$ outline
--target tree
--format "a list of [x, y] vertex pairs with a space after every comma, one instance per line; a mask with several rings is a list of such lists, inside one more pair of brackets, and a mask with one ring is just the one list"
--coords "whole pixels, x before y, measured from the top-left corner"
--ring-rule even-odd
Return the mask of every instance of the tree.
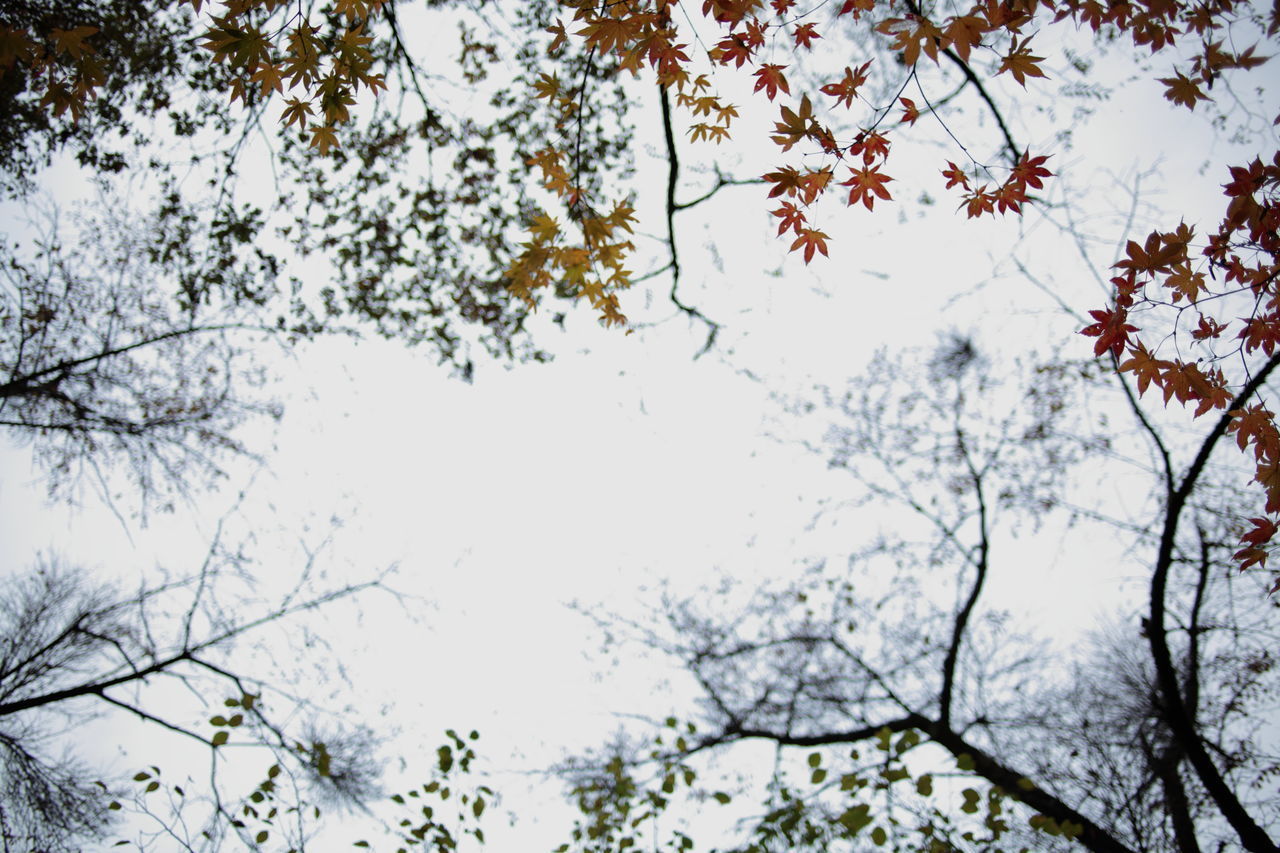
[[[474, 31], [495, 21], [433, 3], [429, 19], [460, 18], [458, 69], [468, 85], [490, 95], [489, 108], [452, 116], [426, 85], [433, 68], [418, 57], [394, 2], [337, 2], [301, 15], [277, 0], [238, 0], [213, 8], [195, 0], [139, 6], [125, 30], [118, 7], [65, 3], [44, 12], [20, 3], [9, 10], [0, 68], [7, 69], [7, 99], [25, 117], [9, 150], [50, 152], [68, 144], [86, 163], [103, 164], [95, 149], [105, 126], [132, 126], [126, 114], [134, 103], [164, 103], [164, 94], [227, 92], [252, 126], [269, 106], [280, 118], [274, 153], [298, 183], [281, 186], [277, 202], [295, 218], [285, 237], [299, 250], [332, 252], [340, 286], [309, 292], [295, 284], [288, 297], [302, 326], [344, 315], [369, 321], [383, 334], [429, 343], [466, 375], [473, 369], [463, 325], [480, 327], [479, 343], [496, 354], [541, 356], [523, 345], [527, 313], [545, 292], [589, 302], [605, 323], [625, 324], [619, 296], [631, 283], [633, 203], [607, 193], [605, 184], [628, 161], [625, 95], [603, 100], [619, 71], [648, 75], [659, 84], [670, 176], [666, 196], [673, 302], [715, 333], [717, 326], [675, 294], [679, 275], [674, 224], [679, 167], [671, 107], [688, 112], [692, 141], [728, 142], [740, 110], [720, 92], [742, 77], [758, 99], [781, 102], [772, 141], [793, 159], [764, 174], [781, 234], [807, 263], [829, 252], [827, 234], [815, 222], [834, 187], [849, 187], [847, 203], [872, 210], [893, 200], [889, 161], [896, 142], [917, 133], [921, 117], [942, 127], [956, 152], [940, 171], [969, 217], [1023, 212], [1052, 177], [1047, 154], [1019, 144], [992, 84], [1003, 75], [1025, 90], [1066, 62], [1037, 54], [1051, 34], [1063, 38], [1062, 58], [1074, 57], [1067, 31], [1079, 28], [1096, 45], [1119, 39], [1173, 67], [1160, 81], [1172, 106], [1241, 113], [1251, 133], [1262, 133], [1273, 106], [1212, 95], [1267, 62], [1259, 46], [1280, 34], [1280, 17], [1245, 2], [1102, 4], [1089, 0], [976, 4], [943, 11], [916, 3], [843, 2], [838, 8], [805, 8], [789, 0], [707, 3], [683, 16], [669, 1], [599, 5], [573, 0], [495, 12], [523, 42], [506, 52]], [[1280, 335], [1274, 304], [1280, 155], [1223, 167], [1228, 205], [1203, 242], [1189, 223], [1132, 240], [1115, 264], [1114, 295], [1082, 331], [1144, 390], [1151, 385], [1202, 415], [1234, 411], [1231, 428], [1241, 448], [1252, 453], [1266, 504], [1237, 553], [1242, 565], [1264, 563], [1280, 514], [1279, 432], [1266, 405], [1226, 410]], [[994, 139], [964, 140], [947, 124], [946, 103], [969, 90], [995, 121]], [[229, 132], [236, 124], [201, 100], [195, 111], [172, 111], [175, 133]], [[243, 135], [214, 146], [221, 173], [233, 173], [241, 159]], [[201, 35], [206, 62], [178, 47], [183, 26]], [[502, 52], [517, 60], [516, 80], [489, 80]], [[875, 45], [869, 61], [851, 68], [840, 45]], [[404, 166], [422, 153], [428, 158], [422, 179], [406, 179]], [[306, 147], [334, 160], [322, 166], [299, 145], [295, 130], [307, 134]], [[374, 104], [368, 120], [353, 122], [362, 95]], [[438, 170], [433, 160], [445, 150], [456, 155], [450, 170]], [[1199, 360], [1172, 350], [1184, 341], [1206, 353]], [[527, 187], [525, 164], [536, 169], [543, 192]], [[558, 222], [545, 193], [564, 207], [568, 224]], [[108, 76], [101, 54], [126, 58]], [[91, 114], [96, 124], [76, 131], [78, 118]], [[512, 232], [523, 225], [528, 238], [519, 246]], [[391, 88], [395, 106], [373, 96]], [[550, 106], [539, 115], [531, 96]], [[1140, 317], [1152, 342], [1138, 336]]]
[[[218, 848], [229, 831], [246, 839], [279, 834], [300, 844], [309, 832], [305, 803], [363, 803], [377, 794], [376, 734], [366, 727], [339, 727], [343, 720], [272, 677], [292, 653], [299, 662], [315, 656], [291, 647], [286, 637], [304, 630], [304, 615], [375, 590], [388, 591], [385, 572], [362, 582], [327, 588], [313, 583], [320, 551], [309, 553], [292, 589], [273, 603], [254, 593], [254, 565], [243, 549], [222, 540], [222, 525], [197, 571], [127, 590], [92, 582], [86, 572], [44, 557], [8, 581], [1, 609], [4, 641], [0, 648], [0, 770], [5, 784], [0, 802], [0, 832], [6, 849], [78, 849], [85, 840], [108, 838], [113, 812], [135, 813], [151, 820], [129, 828], [139, 850], [176, 843], [184, 849]], [[91, 768], [53, 738], [109, 712], [124, 713], [151, 727], [161, 743], [166, 736], [200, 745], [207, 753], [208, 777], [203, 783], [167, 784], [158, 765], [136, 772], [137, 794], [129, 795], [100, 768]], [[266, 773], [256, 788], [241, 791], [244, 759], [228, 756], [229, 748], [256, 745], [267, 758], [255, 772]], [[183, 687], [185, 703], [166, 684]], [[318, 660], [320, 671], [332, 673], [332, 664]], [[182, 752], [178, 742], [164, 752]]]
[[[885, 355], [818, 410], [831, 424], [813, 448], [857, 483], [847, 500], [833, 501], [828, 513], [845, 518], [846, 559], [816, 560], [802, 576], [745, 595], [665, 601], [655, 624], [632, 623], [626, 634], [669, 655], [688, 675], [698, 702], [652, 731], [568, 766], [583, 816], [568, 850], [619, 849], [644, 840], [682, 850], [695, 829], [659, 817], [685, 801], [730, 803], [726, 769], [765, 758], [744, 745], [762, 741], [776, 748], [769, 784], [743, 786], [761, 805], [740, 810], [739, 840], [717, 850], [863, 849], [866, 840], [919, 850], [1067, 849], [1064, 839], [1094, 851], [1274, 850], [1280, 826], [1273, 781], [1280, 768], [1266, 722], [1277, 694], [1274, 614], [1258, 610], [1266, 573], [1238, 571], [1232, 559], [1234, 513], [1240, 489], [1224, 439], [1228, 415], [1204, 433], [1187, 435], [1139, 400], [1105, 367], [1059, 360], [1023, 373], [1020, 383], [1000, 382], [970, 339], [948, 339], [921, 368], [890, 370]], [[1118, 594], [1119, 620], [1061, 656], [1000, 591], [1063, 544], [1087, 546], [1117, 532], [1125, 537], [1120, 556], [1138, 575]], [[1100, 427], [1081, 401], [1098, 398], [1100, 381], [1110, 384], [1130, 415], [1135, 432]], [[1115, 479], [1123, 468], [1142, 478], [1110, 504], [1097, 498], [1098, 467]], [[1259, 391], [1278, 361], [1272, 359], [1247, 393]]]
[[[238, 426], [257, 418], [279, 418], [280, 409], [262, 390], [267, 377], [256, 356], [275, 331], [256, 319], [252, 310], [236, 305], [185, 304], [159, 285], [167, 280], [165, 259], [156, 255], [158, 222], [127, 222], [132, 212], [106, 203], [95, 217], [81, 212], [66, 223], [51, 209], [31, 246], [4, 243], [0, 313], [0, 423], [18, 440], [31, 445], [53, 497], [74, 498], [87, 475], [108, 500], [120, 501], [123, 487], [132, 492], [126, 503], [140, 511], [166, 507], [219, 480], [229, 459], [254, 456], [236, 435]], [[227, 264], [217, 268], [224, 279], [252, 279], [258, 271]]]

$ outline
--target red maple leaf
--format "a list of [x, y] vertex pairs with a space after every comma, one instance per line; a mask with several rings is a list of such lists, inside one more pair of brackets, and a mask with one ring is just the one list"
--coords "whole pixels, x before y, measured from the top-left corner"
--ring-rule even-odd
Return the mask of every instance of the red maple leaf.
[[1099, 337], [1094, 349], [1095, 356], [1100, 356], [1109, 350], [1118, 357], [1128, 343], [1128, 334], [1139, 330], [1127, 322], [1127, 310], [1118, 307], [1111, 311], [1093, 310], [1089, 313], [1097, 322], [1081, 330], [1080, 334]]
[[777, 64], [765, 64], [754, 73], [758, 79], [753, 91], [764, 89], [769, 100], [773, 100], [780, 89], [783, 93], [790, 94], [789, 86], [782, 72], [786, 66]]

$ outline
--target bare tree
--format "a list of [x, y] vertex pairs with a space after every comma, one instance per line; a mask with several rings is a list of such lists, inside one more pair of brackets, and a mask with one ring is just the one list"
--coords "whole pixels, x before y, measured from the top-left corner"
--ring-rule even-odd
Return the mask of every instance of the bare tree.
[[[103, 839], [111, 829], [114, 810], [135, 815], [125, 829], [138, 847], [217, 849], [229, 831], [248, 839], [273, 835], [303, 843], [308, 833], [308, 812], [299, 803], [327, 805], [362, 804], [378, 793], [377, 738], [370, 729], [325, 711], [295, 692], [281, 671], [284, 659], [309, 653], [287, 641], [288, 631], [308, 636], [303, 621], [316, 611], [375, 590], [388, 591], [385, 572], [359, 583], [326, 587], [318, 578], [316, 550], [304, 559], [293, 588], [271, 601], [255, 593], [254, 572], [263, 571], [224, 543], [221, 528], [198, 570], [177, 579], [127, 590], [92, 583], [85, 572], [42, 558], [33, 569], [9, 580], [0, 599], [0, 835], [7, 850], [74, 850], [87, 839]], [[151, 757], [155, 765], [134, 775], [134, 785], [115, 783], [106, 768], [92, 769], [72, 754], [68, 734], [87, 720], [110, 714], [132, 717], [165, 736], [200, 745], [207, 753], [209, 781], [188, 791], [161, 778], [163, 758]], [[231, 747], [250, 745], [271, 755], [272, 768], [260, 785], [247, 792], [219, 781]], [[310, 653], [320, 672], [336, 679], [337, 664], [322, 645]]]
[[[249, 454], [234, 430], [252, 417], [279, 417], [279, 408], [262, 394], [264, 374], [256, 351], [271, 332], [255, 321], [253, 305], [224, 299], [199, 303], [182, 298], [182, 282], [162, 257], [167, 239], [154, 221], [129, 222], [130, 210], [107, 199], [96, 217], [75, 216], [61, 220], [54, 210], [33, 224], [39, 235], [22, 250], [7, 242], [0, 244], [0, 425], [32, 447], [54, 497], [72, 497], [87, 473], [110, 499], [120, 497], [120, 487], [109, 484], [117, 470], [125, 474], [139, 507], [165, 506], [189, 489], [208, 485], [220, 477], [227, 459]], [[238, 272], [224, 268], [217, 275], [232, 279]]]
[[[1137, 429], [1100, 429], [1089, 404], [1105, 394], [1090, 363], [1028, 370], [1022, 384], [999, 383], [971, 341], [952, 337], [920, 369], [883, 355], [842, 394], [827, 394], [817, 411], [832, 424], [812, 448], [856, 481], [850, 498], [824, 508], [864, 544], [849, 546], [845, 563], [818, 559], [802, 579], [758, 591], [736, 609], [717, 596], [664, 601], [661, 628], [632, 624], [629, 634], [673, 657], [698, 685], [699, 707], [668, 721], [674, 732], [573, 763], [578, 795], [585, 815], [574, 843], [595, 850], [582, 830], [609, 813], [660, 814], [682, 782], [693, 786], [696, 759], [757, 740], [777, 747], [763, 811], [745, 818], [743, 850], [860, 849], [861, 838], [922, 850], [1066, 849], [1076, 843], [1094, 851], [1274, 850], [1280, 819], [1275, 783], [1280, 761], [1272, 729], [1277, 695], [1276, 630], [1264, 572], [1240, 574], [1233, 559], [1235, 496], [1249, 477], [1214, 456], [1228, 419], [1197, 435], [1159, 427], [1159, 419], [1126, 392], [1119, 395]], [[1021, 561], [1050, 562], [1065, 524], [1127, 543], [1123, 559], [1137, 578], [1122, 591], [1120, 621], [1069, 651], [1055, 651], [999, 599], [999, 585], [1015, 577]], [[1232, 410], [1259, 393], [1278, 360], [1256, 366]], [[1123, 501], [1109, 502], [1100, 495], [1107, 476], [1126, 481]], [[603, 765], [627, 783], [595, 784]], [[701, 796], [729, 799], [704, 778]], [[586, 790], [625, 792], [587, 801]]]

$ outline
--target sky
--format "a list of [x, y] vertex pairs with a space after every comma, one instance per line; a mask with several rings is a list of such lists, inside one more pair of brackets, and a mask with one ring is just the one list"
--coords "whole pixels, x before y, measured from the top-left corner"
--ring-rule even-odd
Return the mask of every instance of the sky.
[[[249, 489], [238, 523], [252, 522], [264, 572], [296, 570], [300, 542], [319, 542], [338, 518], [324, 562], [335, 579], [363, 578], [395, 564], [393, 583], [410, 604], [369, 600], [332, 616], [361, 716], [395, 734], [385, 748], [391, 779], [412, 779], [415, 762], [430, 761], [443, 728], [479, 729], [485, 757], [520, 824], [516, 829], [494, 828], [491, 850], [549, 849], [564, 839], [564, 813], [555, 811], [555, 787], [528, 775], [573, 749], [601, 742], [631, 713], [659, 717], [691, 696], [691, 688], [660, 661], [602, 658], [598, 628], [584, 613], [642, 617], [663, 585], [691, 595], [726, 572], [747, 587], [796, 572], [805, 556], [840, 547], [848, 522], [808, 529], [823, 501], [848, 488], [821, 458], [799, 446], [775, 395], [808, 395], [857, 373], [878, 347], [926, 346], [948, 329], [974, 333], [1000, 357], [1039, 341], [1058, 341], [1079, 356], [1090, 348], [1048, 297], [1016, 272], [1015, 257], [1082, 311], [1104, 301], [1076, 247], [1039, 216], [965, 223], [935, 182], [918, 179], [903, 165], [903, 204], [873, 213], [827, 208], [833, 255], [806, 267], [771, 239], [760, 187], [733, 188], [681, 216], [682, 297], [725, 325], [718, 347], [697, 359], [704, 331], [663, 304], [664, 282], [629, 298], [649, 325], [630, 336], [597, 328], [586, 310], [539, 342], [557, 355], [551, 365], [481, 366], [473, 385], [449, 377], [426, 356], [391, 342], [329, 339], [301, 346], [277, 364], [287, 411], [279, 426], [259, 433], [268, 464], [234, 471], [225, 488], [145, 527], [118, 518], [90, 498], [79, 508], [48, 505], [24, 447], [0, 444], [0, 554], [9, 566], [23, 566], [39, 550], [55, 550], [108, 576], [127, 578], [146, 566], [183, 572], [197, 560], [238, 489]], [[1024, 101], [1016, 125], [1035, 150], [1055, 150], [1052, 166], [1081, 198], [1082, 228], [1111, 236], [1128, 202], [1122, 187], [1149, 168], [1143, 202], [1182, 211], [1219, 198], [1222, 176], [1200, 168], [1238, 150], [1198, 118], [1173, 114], [1160, 103], [1156, 83], [1125, 84], [1062, 141], [1063, 115]], [[1001, 579], [1011, 605], [1062, 635], [1103, 610], [1122, 573], [1103, 557], [1077, 551], [1070, 561], [1049, 560], [1042, 573]], [[139, 725], [113, 719], [101, 754], [124, 771], [153, 743]], [[901, 156], [936, 178], [939, 144], [930, 143]], [[1100, 60], [1099, 80], [1134, 77], [1124, 57]], [[661, 231], [655, 194], [641, 197], [641, 230]], [[643, 133], [638, 143], [642, 171], [661, 169]], [[689, 156], [684, 193], [695, 194], [700, 179]], [[1093, 261], [1110, 264], [1116, 247], [1102, 242]], [[759, 153], [747, 150], [738, 165], [749, 175]], [[652, 103], [639, 115], [642, 127], [654, 128]], [[961, 120], [989, 133], [972, 109]], [[934, 203], [918, 201], [926, 184]]]

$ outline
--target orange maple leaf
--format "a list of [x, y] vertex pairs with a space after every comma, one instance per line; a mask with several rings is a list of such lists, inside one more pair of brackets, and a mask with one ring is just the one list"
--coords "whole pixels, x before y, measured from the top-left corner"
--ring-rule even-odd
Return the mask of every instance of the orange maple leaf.
[[825, 256], [829, 256], [826, 242], [829, 236], [820, 231], [809, 228], [803, 228], [791, 247], [791, 251], [795, 251], [800, 248], [804, 247], [804, 260], [806, 264], [810, 262], [815, 252], [819, 252]]
[[1028, 46], [1030, 39], [1021, 42], [1015, 37], [1012, 41], [1009, 52], [1002, 60], [997, 73], [1010, 72], [1016, 81], [1025, 88], [1025, 77], [1038, 77], [1043, 78], [1047, 76], [1039, 67], [1039, 63], [1044, 61], [1044, 57], [1032, 55]]
[[879, 172], [879, 167], [868, 167], [860, 169], [851, 169], [851, 177], [841, 185], [851, 187], [848, 203], [851, 206], [860, 200], [868, 210], [872, 210], [876, 197], [891, 201], [891, 195], [885, 184], [894, 179]]

